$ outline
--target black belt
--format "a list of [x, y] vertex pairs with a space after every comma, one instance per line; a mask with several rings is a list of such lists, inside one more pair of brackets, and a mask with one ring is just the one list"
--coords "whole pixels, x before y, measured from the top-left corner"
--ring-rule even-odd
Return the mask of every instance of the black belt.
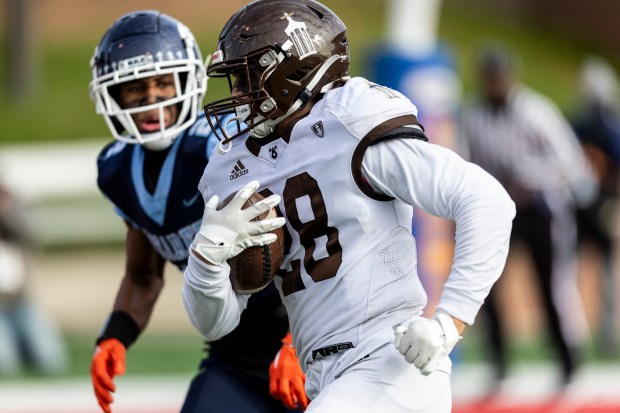
[[327, 346], [317, 349], [312, 350], [312, 356], [313, 360], [320, 358], [325, 357], [354, 348], [353, 344], [350, 341], [345, 343], [341, 343]]

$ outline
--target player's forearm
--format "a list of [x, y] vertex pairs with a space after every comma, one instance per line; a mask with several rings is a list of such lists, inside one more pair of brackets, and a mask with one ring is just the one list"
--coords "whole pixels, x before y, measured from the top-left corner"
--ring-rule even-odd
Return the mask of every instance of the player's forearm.
[[145, 329], [152, 313], [156, 302], [164, 286], [164, 271], [165, 261], [156, 251], [144, 233], [127, 222], [126, 252], [125, 275], [123, 279], [113, 309], [128, 312], [138, 325], [141, 331]]
[[475, 189], [455, 207], [455, 216], [456, 228], [454, 261], [450, 275], [444, 287], [438, 309], [468, 324], [472, 324], [477, 313], [492, 286], [502, 273], [508, 251], [513, 217], [515, 213], [514, 204], [505, 191], [496, 181], [485, 174], [479, 173], [476, 182], [467, 183]]
[[125, 276], [122, 282], [114, 304], [114, 311], [124, 311], [131, 315], [138, 325], [141, 331], [145, 329], [147, 324], [154, 309], [155, 304], [163, 288], [164, 281], [162, 277], [151, 277], [148, 283], [137, 284], [131, 276]]
[[236, 295], [229, 280], [229, 266], [214, 266], [208, 265], [201, 261], [191, 252], [188, 264], [184, 274], [185, 280], [183, 288], [183, 300], [186, 311], [194, 327], [204, 336], [207, 341], [212, 341], [218, 339], [231, 332], [239, 323], [241, 312], [245, 309], [249, 296]]

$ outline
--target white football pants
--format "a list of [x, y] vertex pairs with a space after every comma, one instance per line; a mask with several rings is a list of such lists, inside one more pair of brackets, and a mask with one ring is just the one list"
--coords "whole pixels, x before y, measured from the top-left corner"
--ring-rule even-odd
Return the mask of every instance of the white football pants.
[[[451, 361], [447, 356], [434, 372], [427, 376], [422, 375], [414, 365], [407, 362], [391, 342], [376, 350], [368, 357], [354, 364], [334, 380], [325, 385], [319, 392], [317, 396], [310, 404], [305, 413], [332, 413], [336, 412], [359, 413], [450, 413], [452, 405], [451, 389], [450, 385]], [[330, 357], [313, 361], [313, 369], [318, 368], [327, 372], [335, 362], [336, 357]]]

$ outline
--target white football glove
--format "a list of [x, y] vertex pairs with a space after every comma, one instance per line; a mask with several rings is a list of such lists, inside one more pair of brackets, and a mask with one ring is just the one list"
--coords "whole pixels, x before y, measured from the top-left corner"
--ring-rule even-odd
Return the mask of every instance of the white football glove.
[[402, 324], [395, 326], [394, 330], [395, 334], [395, 343], [396, 347], [409, 363], [413, 363], [420, 371], [424, 375], [429, 375], [437, 366], [440, 361], [450, 353], [455, 345], [461, 338], [451, 316], [438, 312], [432, 318], [416, 317], [412, 317], [411, 320]]
[[285, 219], [281, 217], [272, 218], [256, 221], [251, 221], [280, 203], [280, 196], [276, 194], [270, 196], [244, 209], [242, 207], [248, 199], [260, 186], [257, 181], [252, 181], [237, 192], [230, 202], [220, 210], [217, 210], [219, 198], [216, 194], [206, 203], [200, 230], [196, 235], [191, 247], [202, 257], [212, 264], [222, 266], [226, 260], [235, 256], [245, 249], [254, 246], [268, 245], [277, 239], [276, 235], [269, 232], [285, 224]]

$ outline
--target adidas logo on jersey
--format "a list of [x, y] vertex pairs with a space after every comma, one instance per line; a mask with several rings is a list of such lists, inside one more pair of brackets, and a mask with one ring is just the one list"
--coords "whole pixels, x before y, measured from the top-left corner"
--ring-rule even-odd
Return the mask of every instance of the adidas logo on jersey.
[[247, 174], [249, 171], [243, 164], [240, 160], [238, 160], [231, 172], [229, 179], [232, 180], [236, 179], [242, 176]]

